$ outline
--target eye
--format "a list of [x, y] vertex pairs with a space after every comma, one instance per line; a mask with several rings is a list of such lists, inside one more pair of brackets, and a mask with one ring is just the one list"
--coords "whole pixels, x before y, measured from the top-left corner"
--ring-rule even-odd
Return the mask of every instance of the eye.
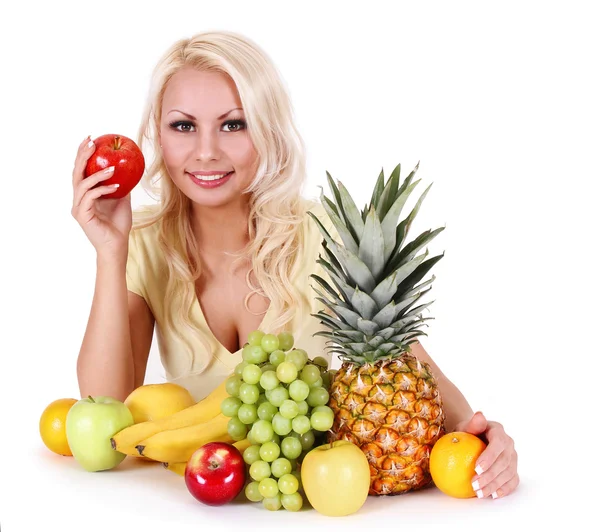
[[226, 121], [223, 125], [223, 130], [227, 132], [234, 132], [246, 129], [246, 123], [244, 120], [240, 119], [236, 119], [234, 120], [230, 120]]
[[181, 132], [188, 132], [192, 131], [189, 129], [180, 129], [179, 130], [180, 126], [185, 128], [190, 127], [194, 127], [193, 123], [189, 121], [176, 121], [169, 124], [171, 128]]

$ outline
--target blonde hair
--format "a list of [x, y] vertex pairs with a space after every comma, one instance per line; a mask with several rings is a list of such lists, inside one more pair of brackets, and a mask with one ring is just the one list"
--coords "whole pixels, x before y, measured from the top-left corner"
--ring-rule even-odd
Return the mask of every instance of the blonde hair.
[[[133, 230], [159, 222], [159, 242], [168, 266], [168, 281], [165, 298], [167, 326], [188, 346], [190, 357], [190, 372], [193, 358], [204, 363], [194, 373], [202, 372], [213, 358], [210, 348], [191, 321], [191, 310], [196, 298], [195, 284], [201, 275], [198, 247], [190, 222], [191, 201], [177, 188], [169, 177], [158, 144], [163, 97], [167, 83], [183, 67], [192, 67], [203, 71], [220, 72], [230, 76], [237, 88], [246, 117], [248, 132], [258, 155], [257, 172], [249, 187], [250, 209], [248, 224], [249, 244], [240, 254], [251, 259], [251, 269], [259, 285], [253, 285], [249, 274], [246, 281], [251, 290], [244, 303], [247, 309], [250, 296], [256, 294], [269, 298], [273, 313], [277, 318], [272, 325], [271, 332], [285, 330], [295, 314], [304, 310], [309, 303], [306, 294], [296, 289], [291, 280], [295, 270], [299, 265], [299, 252], [303, 246], [301, 229], [305, 214], [301, 194], [305, 176], [305, 154], [303, 142], [294, 124], [291, 103], [276, 68], [266, 54], [251, 40], [233, 32], [215, 31], [202, 33], [177, 41], [167, 50], [154, 69], [137, 139], [142, 151], [147, 145], [153, 158], [149, 157], [143, 187], [160, 202], [156, 213], [141, 210], [137, 213]], [[193, 353], [185, 331], [197, 336], [205, 347], [206, 353]]]

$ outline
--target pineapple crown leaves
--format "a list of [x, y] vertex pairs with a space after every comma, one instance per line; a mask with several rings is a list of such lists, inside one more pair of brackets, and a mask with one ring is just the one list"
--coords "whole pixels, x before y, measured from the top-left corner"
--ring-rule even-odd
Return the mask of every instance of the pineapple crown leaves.
[[311, 275], [325, 292], [312, 287], [319, 295], [318, 299], [330, 311], [313, 314], [330, 330], [317, 333], [328, 338], [331, 350], [340, 354], [343, 359], [356, 362], [373, 361], [405, 351], [410, 342], [420, 335], [427, 335], [420, 329], [429, 318], [422, 318], [422, 312], [434, 301], [418, 306], [413, 306], [431, 288], [424, 290], [436, 277], [418, 284], [444, 255], [428, 258], [427, 245], [446, 227], [425, 231], [408, 243], [407, 236], [412, 224], [431, 185], [426, 188], [408, 215], [398, 223], [402, 211], [420, 180], [412, 181], [419, 166], [418, 162], [413, 171], [400, 183], [400, 164], [396, 166], [386, 182], [382, 170], [377, 180], [369, 203], [360, 212], [344, 185], [326, 173], [332, 199], [325, 196], [321, 187], [320, 202], [342, 242], [336, 241], [317, 217], [309, 212], [323, 236], [322, 244], [324, 255], [319, 255], [318, 262], [328, 274], [335, 289], [319, 276]]

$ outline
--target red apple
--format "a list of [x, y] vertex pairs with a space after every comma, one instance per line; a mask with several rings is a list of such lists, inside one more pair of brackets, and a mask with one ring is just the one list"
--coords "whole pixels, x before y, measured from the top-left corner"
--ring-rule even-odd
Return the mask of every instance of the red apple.
[[94, 139], [95, 151], [88, 160], [84, 173], [85, 178], [110, 166], [115, 166], [113, 175], [108, 179], [100, 182], [98, 186], [104, 186], [119, 183], [119, 188], [114, 192], [101, 197], [116, 199], [125, 197], [140, 181], [145, 168], [145, 161], [142, 152], [135, 142], [126, 136], [114, 134], [107, 134]]
[[204, 445], [194, 452], [187, 463], [184, 476], [186, 485], [191, 494], [199, 501], [210, 506], [220, 506], [233, 500], [244, 489], [246, 478], [246, 466], [241, 452], [233, 445], [222, 442], [212, 442]]

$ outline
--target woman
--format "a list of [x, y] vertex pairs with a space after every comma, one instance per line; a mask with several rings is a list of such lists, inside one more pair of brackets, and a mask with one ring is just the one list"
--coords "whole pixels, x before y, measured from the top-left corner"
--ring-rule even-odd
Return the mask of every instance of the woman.
[[[115, 189], [101, 184], [112, 174], [101, 172], [84, 179], [83, 170], [95, 147], [88, 137], [79, 147], [73, 173], [74, 199], [72, 213], [97, 251], [97, 278], [91, 313], [76, 366], [81, 395], [109, 395], [123, 400], [134, 389], [143, 383], [154, 327], [168, 380], [184, 385], [199, 400], [226, 378], [241, 360], [241, 348], [251, 330], [292, 330], [297, 344], [312, 356], [323, 355], [323, 341], [313, 336], [320, 324], [310, 314], [319, 310], [308, 281], [311, 273], [326, 275], [317, 264], [321, 241], [319, 230], [306, 213], [312, 210], [331, 232], [334, 228], [320, 206], [301, 197], [305, 169], [303, 143], [293, 123], [290, 103], [274, 65], [254, 43], [232, 32], [209, 32], [175, 42], [156, 66], [137, 142], [156, 156], [147, 169], [147, 185], [159, 195], [159, 204], [136, 211], [136, 223], [133, 229], [130, 199], [101, 199]], [[474, 484], [479, 497], [501, 497], [513, 491], [518, 483], [514, 445], [499, 423], [487, 421], [481, 413], [474, 413], [461, 393], [445, 376], [417, 341], [412, 353], [429, 363], [438, 377], [450, 428], [484, 435], [490, 443], [478, 462], [482, 469]]]

